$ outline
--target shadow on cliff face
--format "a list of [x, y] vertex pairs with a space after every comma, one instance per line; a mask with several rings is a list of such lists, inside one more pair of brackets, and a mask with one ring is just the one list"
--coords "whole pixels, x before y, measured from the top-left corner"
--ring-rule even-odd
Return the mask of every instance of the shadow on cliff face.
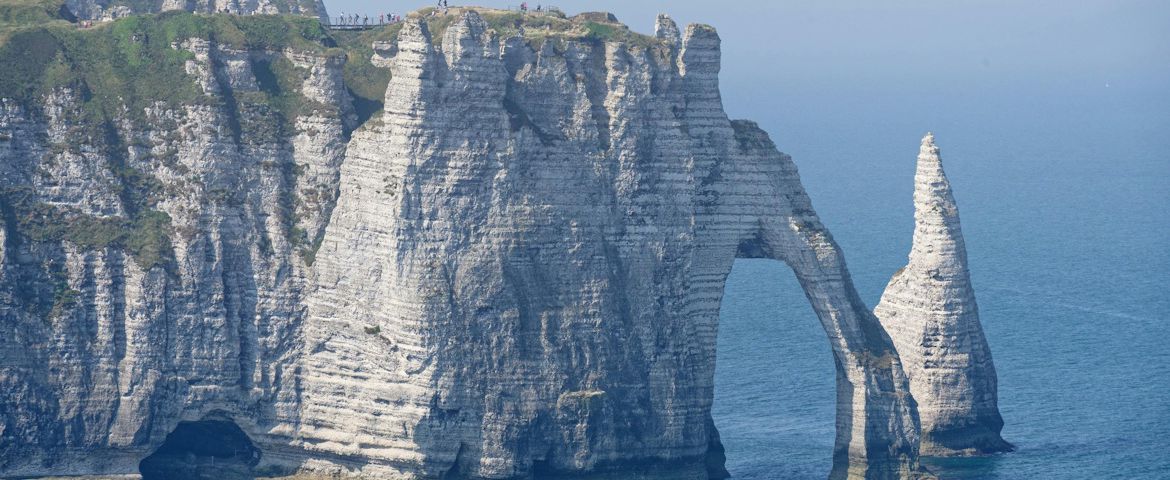
[[252, 443], [245, 433], [233, 422], [225, 420], [209, 420], [194, 422], [182, 422], [167, 437], [164, 443], [155, 452], [140, 463], [139, 467], [143, 480], [231, 480], [254, 479], [253, 468], [259, 461], [261, 453]]

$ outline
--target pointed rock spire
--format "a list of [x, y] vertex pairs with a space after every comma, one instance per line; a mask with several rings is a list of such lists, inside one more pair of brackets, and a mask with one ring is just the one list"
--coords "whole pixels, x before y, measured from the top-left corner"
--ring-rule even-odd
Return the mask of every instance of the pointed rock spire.
[[911, 392], [917, 402], [922, 426], [921, 454], [947, 456], [1011, 451], [1013, 447], [999, 436], [1003, 423], [997, 404], [997, 378], [990, 351], [984, 336], [969, 275], [966, 252], [957, 207], [932, 134], [928, 133], [922, 140], [915, 179], [915, 230], [908, 265], [897, 272], [889, 282], [875, 313], [892, 338], [910, 381]]
[[938, 148], [935, 144], [933, 134], [928, 132], [922, 140], [917, 165], [914, 196], [916, 225], [910, 259], [911, 264], [921, 268], [939, 270], [937, 275], [949, 278], [965, 277], [967, 273], [965, 245], [960, 226], [957, 208], [949, 183], [942, 166]]
[[448, 64], [455, 64], [465, 57], [480, 57], [491, 51], [491, 47], [498, 49], [498, 45], [487, 45], [482, 37], [488, 29], [488, 25], [478, 12], [471, 10], [467, 10], [452, 24], [445, 30], [442, 43], [444, 55]]
[[421, 19], [417, 18], [409, 18], [405, 20], [398, 36], [398, 50], [401, 52], [411, 52], [415, 53], [428, 54], [433, 50], [432, 45], [432, 38], [427, 23]]
[[656, 38], [667, 41], [671, 45], [677, 48], [681, 43], [681, 34], [677, 25], [671, 17], [665, 13], [661, 13], [656, 17], [655, 34]]
[[713, 27], [701, 24], [690, 24], [686, 28], [676, 59], [676, 64], [683, 81], [683, 89], [687, 104], [687, 112], [692, 118], [703, 117], [716, 118], [723, 116], [719, 85], [719, 74], [721, 66], [721, 39]]
[[679, 57], [679, 69], [681, 74], [693, 81], [698, 81], [708, 88], [717, 88], [717, 82], [721, 59], [721, 39], [713, 27], [703, 24], [688, 24], [682, 39], [682, 49]]
[[432, 41], [431, 33], [426, 22], [416, 18], [409, 18], [404, 21], [398, 36], [392, 68], [392, 79], [402, 76], [413, 78], [418, 78], [427, 74], [432, 70], [435, 51]]
[[423, 92], [435, 86], [434, 79], [441, 63], [432, 43], [432, 37], [426, 22], [417, 18], [408, 18], [403, 23], [397, 41], [392, 61], [387, 60], [391, 70], [390, 81], [384, 97], [384, 117], [399, 114], [410, 116], [426, 96]]

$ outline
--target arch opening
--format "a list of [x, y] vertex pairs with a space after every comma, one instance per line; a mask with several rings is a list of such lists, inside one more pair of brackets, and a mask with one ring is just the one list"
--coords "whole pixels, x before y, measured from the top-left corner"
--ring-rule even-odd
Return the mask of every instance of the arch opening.
[[[723, 238], [722, 276], [720, 305], [729, 301], [728, 277], [737, 259], [768, 259], [760, 264], [776, 267], [776, 279], [793, 280], [782, 272], [792, 271], [798, 288], [786, 289], [803, 292], [803, 299], [789, 298], [784, 303], [789, 306], [808, 305], [820, 323], [821, 335], [810, 324], [806, 342], [827, 334], [835, 372], [835, 400], [824, 399], [812, 405], [835, 405], [834, 430], [830, 478], [896, 479], [910, 477], [918, 468], [917, 458], [919, 425], [915, 404], [892, 341], [854, 288], [842, 253], [830, 234], [815, 216], [806, 198], [793, 200], [800, 212], [759, 216], [757, 225], [748, 225], [732, 239]], [[762, 312], [754, 329], [744, 336], [753, 339], [765, 332], [778, 330], [774, 312]], [[717, 346], [713, 356], [717, 369], [727, 372], [726, 348]], [[716, 344], [725, 343], [728, 326], [720, 314]], [[785, 291], [759, 291], [751, 302], [773, 298]], [[768, 370], [767, 364], [758, 362], [750, 368], [753, 374]], [[777, 358], [783, 361], [789, 354], [778, 352], [771, 357], [774, 370]], [[774, 211], [786, 212], [786, 205], [775, 205]], [[808, 313], [804, 311], [790, 317], [799, 319]], [[716, 375], [718, 383], [724, 383], [728, 378]], [[820, 476], [806, 472], [792, 476]], [[798, 184], [787, 189], [800, 191]], [[718, 237], [712, 243], [720, 246]], [[817, 378], [823, 382], [828, 376]]]
[[180, 422], [156, 451], [140, 462], [139, 467], [143, 480], [200, 480], [204, 479], [227, 480], [255, 479], [253, 468], [259, 463], [261, 452], [238, 425], [230, 420], [216, 419], [190, 422]]
[[735, 263], [725, 283], [720, 312], [715, 382], [716, 386], [712, 415], [722, 441], [728, 452], [726, 467], [735, 478], [826, 478], [833, 465], [836, 412], [835, 364], [832, 349], [823, 328], [790, 267], [783, 262], [769, 259], [745, 259], [741, 257]]

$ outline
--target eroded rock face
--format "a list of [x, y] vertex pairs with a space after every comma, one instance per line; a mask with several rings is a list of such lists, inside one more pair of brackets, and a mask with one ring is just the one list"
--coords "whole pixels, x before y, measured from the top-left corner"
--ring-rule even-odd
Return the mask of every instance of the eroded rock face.
[[437, 48], [424, 24], [409, 21], [401, 32], [382, 121], [355, 134], [343, 163], [339, 199], [317, 260], [317, 288], [308, 303], [300, 430], [307, 449], [338, 456], [361, 455], [349, 466], [369, 474], [510, 478], [540, 472], [610, 471], [621, 476], [649, 463], [683, 478], [719, 477], [722, 466], [708, 473], [705, 463], [715, 431], [710, 420], [718, 313], [724, 282], [737, 255], [785, 260], [796, 272], [832, 339], [839, 373], [838, 473], [878, 478], [907, 475], [914, 465], [917, 423], [897, 356], [883, 330], [855, 293], [840, 252], [814, 212], [793, 165], [753, 123], [728, 121], [718, 93], [719, 38], [710, 27], [690, 25], [678, 50], [583, 42], [530, 44], [499, 41], [474, 12], [453, 23]]
[[[723, 478], [722, 451], [711, 417], [718, 313], [726, 278], [736, 257], [773, 258], [791, 265], [828, 334], [838, 367], [837, 434], [833, 478], [903, 478], [915, 474], [919, 420], [895, 346], [854, 290], [843, 256], [813, 209], [794, 165], [753, 122], [728, 120], [719, 94], [720, 37], [708, 26], [690, 25], [683, 34], [667, 17], [658, 18], [658, 38], [632, 44], [598, 40], [499, 38], [474, 11], [453, 21], [438, 40], [417, 19], [405, 23], [395, 46], [379, 45], [376, 62], [393, 70], [383, 113], [358, 129], [337, 57], [289, 52], [231, 50], [197, 37], [175, 45], [193, 57], [184, 67], [205, 97], [178, 107], [161, 102], [145, 111], [152, 129], [125, 120], [105, 127], [112, 146], [86, 143], [77, 91], [57, 89], [37, 109], [0, 99], [0, 176], [4, 214], [0, 260], [0, 475], [130, 474], [184, 422], [229, 422], [241, 428], [261, 457], [242, 463], [269, 472], [396, 478]], [[164, 219], [162, 257], [123, 242], [95, 247], [86, 237], [41, 235], [27, 205], [55, 207], [100, 226], [100, 219]], [[298, 92], [306, 107], [291, 125], [278, 125], [262, 94], [268, 74], [283, 68], [300, 72]], [[150, 201], [125, 194], [135, 172], [147, 172], [160, 186]]]
[[[47, 95], [38, 110], [0, 99], [0, 204], [6, 239], [0, 275], [0, 476], [133, 473], [180, 421], [197, 421], [214, 412], [228, 412], [263, 448], [288, 444], [267, 434], [272, 425], [296, 423], [296, 403], [281, 400], [296, 395], [295, 376], [305, 278], [309, 272], [302, 255], [323, 232], [352, 120], [352, 102], [338, 83], [343, 59], [290, 52], [252, 52], [227, 49], [200, 38], [175, 46], [193, 54], [185, 67], [202, 95], [196, 103], [175, 106], [159, 100], [132, 122], [131, 115], [105, 126], [98, 137], [81, 112], [81, 98], [75, 90], [59, 89]], [[256, 71], [283, 61], [305, 78], [297, 91], [309, 106], [287, 126], [260, 97]], [[134, 232], [113, 242], [124, 228]]]
[[1000, 437], [1003, 421], [997, 408], [997, 378], [990, 351], [983, 333], [968, 269], [966, 251], [957, 208], [932, 133], [922, 139], [915, 179], [915, 230], [908, 264], [891, 278], [875, 312], [893, 339], [902, 360], [920, 414], [922, 431], [921, 454], [945, 456], [1010, 451], [1013, 447]]

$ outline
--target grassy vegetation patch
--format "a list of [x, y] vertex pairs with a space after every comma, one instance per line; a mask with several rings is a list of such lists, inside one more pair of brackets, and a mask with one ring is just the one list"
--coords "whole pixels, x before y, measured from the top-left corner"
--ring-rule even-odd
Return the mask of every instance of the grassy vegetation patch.
[[169, 235], [172, 219], [165, 213], [154, 210], [140, 212], [132, 218], [120, 217], [99, 217], [85, 214], [78, 211], [37, 202], [28, 188], [11, 188], [0, 192], [0, 207], [11, 221], [9, 225], [21, 236], [35, 242], [57, 242], [66, 241], [86, 250], [96, 250], [111, 247], [121, 248], [128, 252], [142, 268], [149, 269], [158, 266], [167, 266], [174, 256]]
[[[597, 21], [596, 16], [582, 15], [567, 19], [562, 13], [536, 14], [528, 14], [512, 11], [484, 9], [478, 11], [490, 28], [502, 37], [514, 36], [523, 32], [524, 38], [537, 47], [548, 39], [605, 42], [616, 42], [646, 48], [665, 45], [655, 37], [637, 33], [620, 23]], [[440, 43], [443, 32], [457, 18], [458, 12], [451, 14], [428, 17], [428, 26], [436, 43]]]
[[200, 93], [182, 67], [191, 54], [171, 48], [171, 44], [176, 38], [202, 35], [197, 25], [162, 24], [148, 17], [134, 17], [91, 30], [78, 30], [72, 27], [45, 26], [16, 32], [0, 48], [0, 64], [14, 66], [12, 73], [0, 77], [0, 96], [34, 104], [58, 87], [67, 87], [86, 94], [84, 107], [91, 123], [99, 123], [104, 119], [110, 119], [128, 109], [132, 114], [157, 101], [176, 103], [194, 101]]
[[54, 22], [65, 23], [65, 17], [69, 16], [68, 10], [64, 8], [64, 0], [1, 0], [0, 5], [0, 30], [10, 28], [50, 23]]
[[[129, 120], [131, 132], [160, 128], [146, 117], [145, 109], [159, 105], [172, 108], [218, 100], [204, 95], [185, 67], [195, 56], [177, 46], [190, 38], [205, 39], [228, 48], [251, 51], [251, 66], [259, 87], [259, 91], [228, 91], [222, 100], [237, 140], [283, 143], [294, 134], [295, 119], [301, 114], [338, 112], [340, 106], [309, 101], [300, 92], [309, 72], [278, 53], [287, 50], [313, 54], [338, 55], [333, 39], [315, 18], [256, 15], [197, 15], [184, 12], [169, 12], [165, 14], [134, 16], [82, 30], [71, 24], [46, 23], [15, 29], [0, 46], [0, 64], [6, 67], [0, 78], [0, 98], [14, 99], [38, 111], [46, 96], [66, 87], [71, 90], [80, 105], [79, 112], [70, 112], [68, 121], [79, 129], [63, 150], [86, 144], [103, 152], [116, 179], [114, 187], [126, 211], [126, 217], [95, 217], [72, 209], [42, 204], [28, 190], [12, 189], [0, 193], [0, 201], [22, 237], [37, 242], [68, 241], [84, 249], [123, 248], [145, 268], [168, 264], [173, 255], [169, 236], [171, 219], [154, 208], [164, 189], [152, 175], [127, 165], [129, 149], [149, 147], [121, 137], [119, 126]], [[369, 77], [389, 77], [362, 70], [356, 83], [363, 92], [372, 93], [381, 82], [379, 101], [384, 92], [386, 81]], [[33, 14], [0, 9], [4, 19], [24, 18]], [[285, 176], [296, 177], [294, 165]], [[295, 207], [290, 199], [288, 208], [291, 213]], [[45, 13], [37, 18], [51, 18]]]
[[587, 37], [601, 40], [618, 39], [622, 28], [618, 26], [589, 21], [589, 22], [584, 23]]
[[44, 90], [43, 80], [50, 65], [59, 64], [64, 61], [61, 51], [61, 44], [54, 35], [45, 30], [35, 30], [10, 37], [0, 48], [0, 65], [4, 65], [4, 74], [0, 76], [0, 98], [9, 98], [27, 100], [40, 95]]
[[627, 45], [645, 48], [665, 47], [667, 45], [663, 41], [655, 37], [642, 34], [631, 31], [626, 25], [602, 23], [589, 21], [583, 24], [585, 31], [585, 38], [602, 42], [614, 42], [623, 43]]
[[[287, 49], [308, 52], [325, 52], [332, 39], [316, 19], [292, 16], [255, 15], [249, 16], [219, 15], [197, 15], [184, 12], [168, 12], [160, 15], [133, 16], [89, 29], [79, 29], [71, 25], [43, 25], [12, 32], [0, 48], [0, 64], [13, 67], [11, 72], [0, 77], [0, 96], [28, 101], [38, 99], [54, 87], [83, 85], [93, 94], [98, 108], [106, 112], [120, 110], [123, 105], [134, 111], [158, 100], [176, 104], [195, 101], [200, 94], [192, 79], [185, 73], [184, 64], [192, 55], [173, 46], [190, 38], [207, 39], [230, 48], [277, 51]], [[53, 75], [46, 75], [47, 66], [54, 66]]]
[[254, 49], [281, 49], [290, 48], [302, 51], [322, 51], [328, 48], [327, 41], [331, 38], [324, 26], [315, 18], [281, 15], [252, 15], [246, 16], [224, 15], [216, 15], [211, 18], [231, 21], [244, 37], [233, 46]]
[[396, 42], [402, 27], [401, 23], [363, 31], [343, 31], [333, 32], [333, 37], [338, 47], [344, 49], [347, 59], [343, 71], [344, 81], [350, 93], [355, 98], [355, 109], [362, 124], [383, 108], [386, 90], [391, 76], [389, 69], [374, 66], [371, 60], [374, 54], [372, 46], [375, 42]]

